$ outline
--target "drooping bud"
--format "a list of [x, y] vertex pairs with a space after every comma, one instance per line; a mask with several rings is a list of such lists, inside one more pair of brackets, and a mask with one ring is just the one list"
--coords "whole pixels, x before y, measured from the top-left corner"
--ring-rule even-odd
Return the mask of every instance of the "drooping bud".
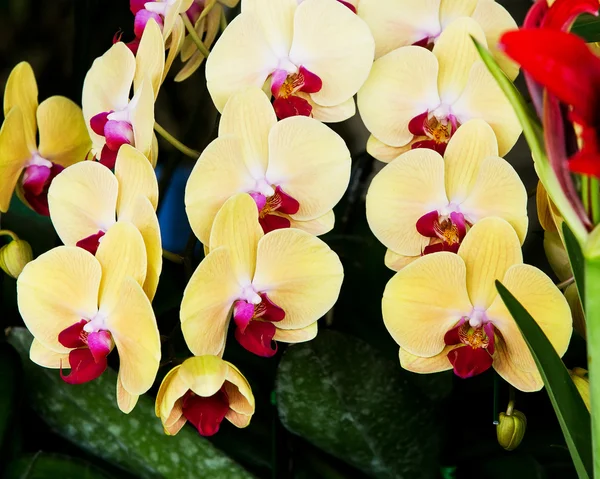
[[15, 237], [11, 242], [5, 245], [0, 248], [0, 268], [8, 275], [16, 279], [22, 271], [26, 264], [33, 259], [33, 255], [31, 247], [27, 241], [19, 239]]
[[506, 451], [511, 451], [518, 447], [522, 440], [525, 434], [527, 422], [525, 415], [520, 411], [513, 409], [510, 414], [506, 413], [500, 413], [499, 422], [496, 429], [498, 442]]
[[591, 412], [590, 405], [590, 395], [589, 380], [588, 371], [582, 368], [576, 367], [569, 371], [571, 377], [588, 410]]

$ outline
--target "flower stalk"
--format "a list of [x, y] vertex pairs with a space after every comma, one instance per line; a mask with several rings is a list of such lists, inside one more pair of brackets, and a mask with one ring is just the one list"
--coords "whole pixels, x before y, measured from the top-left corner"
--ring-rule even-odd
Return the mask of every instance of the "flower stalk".
[[188, 147], [178, 140], [167, 131], [159, 124], [156, 121], [154, 124], [154, 129], [159, 135], [173, 146], [182, 153], [187, 156], [191, 158], [196, 159], [200, 156], [200, 152], [197, 151]]
[[182, 12], [181, 17], [188, 33], [198, 49], [199, 52], [206, 58], [208, 58], [210, 52], [206, 47], [196, 32], [187, 14], [183, 13]]

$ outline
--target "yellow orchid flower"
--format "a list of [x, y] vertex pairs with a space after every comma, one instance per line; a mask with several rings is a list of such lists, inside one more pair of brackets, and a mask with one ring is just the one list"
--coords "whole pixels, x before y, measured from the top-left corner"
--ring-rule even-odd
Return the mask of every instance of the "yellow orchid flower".
[[383, 168], [372, 181], [366, 199], [367, 219], [374, 234], [388, 249], [385, 265], [397, 271], [420, 256], [438, 251], [450, 251], [456, 253], [469, 228], [482, 219], [491, 216], [501, 217], [513, 226], [522, 245], [525, 238], [528, 224], [527, 211], [527, 192], [517, 173], [508, 162], [497, 156], [498, 148], [496, 138], [490, 126], [482, 120], [474, 119], [465, 123], [451, 139], [443, 157], [434, 150], [418, 149], [404, 153]]
[[344, 194], [349, 181], [351, 165], [350, 153], [341, 137], [320, 122], [311, 118], [301, 117], [288, 118], [278, 122], [269, 100], [260, 89], [249, 89], [232, 96], [225, 108], [219, 124], [219, 136], [203, 151], [188, 180], [185, 199], [187, 214], [193, 230], [203, 244], [208, 245], [214, 217], [227, 199], [241, 192], [247, 193], [255, 200], [260, 222], [265, 233], [279, 228], [294, 227], [319, 235], [331, 230], [334, 223], [333, 208]]
[[[13, 193], [15, 189], [24, 203], [39, 214], [48, 216], [47, 194], [48, 188], [54, 177], [67, 166], [86, 159], [91, 147], [91, 142], [86, 129], [81, 109], [69, 99], [61, 96], [54, 96], [44, 100], [38, 107], [38, 88], [32, 68], [27, 62], [21, 62], [12, 69], [6, 84], [4, 99], [4, 112], [5, 118], [0, 131], [0, 212], [8, 211]], [[39, 129], [39, 144], [35, 139]]]
[[156, 398], [156, 416], [160, 418], [166, 434], [175, 436], [188, 420], [202, 436], [212, 436], [218, 432], [222, 420], [226, 419], [239, 428], [244, 428], [249, 424], [255, 409], [255, 403], [251, 388], [246, 379], [234, 365], [216, 356], [206, 355], [188, 359], [171, 370], [164, 378]]
[[[194, 0], [186, 13], [192, 23], [197, 34], [207, 49], [210, 49], [215, 40], [221, 26], [221, 19], [224, 14], [224, 8], [235, 8], [238, 4], [240, 0]], [[191, 76], [201, 65], [204, 61], [205, 57], [197, 48], [189, 34], [185, 39], [181, 51], [181, 61], [186, 63], [177, 74], [173, 80], [179, 82], [183, 81]]]
[[305, 0], [299, 6], [297, 0], [243, 0], [241, 13], [230, 23], [214, 46], [206, 65], [206, 76], [208, 89], [218, 110], [222, 112], [228, 99], [236, 92], [251, 86], [269, 89], [275, 98], [274, 107], [279, 118], [297, 115], [312, 116], [326, 122], [342, 121], [354, 115], [355, 111], [353, 96], [367, 78], [374, 56], [374, 41], [366, 24], [341, 3], [335, 1]]
[[496, 60], [512, 80], [518, 75], [518, 66], [497, 49], [499, 38], [503, 32], [517, 28], [516, 22], [505, 8], [494, 0], [427, 0], [423, 1], [411, 0], [353, 0], [357, 13], [369, 26], [374, 37], [376, 45], [376, 59], [400, 47], [412, 45], [427, 47], [433, 46], [445, 28], [454, 20], [460, 17], [470, 17], [478, 23], [484, 32], [487, 43]]
[[[92, 152], [95, 158], [109, 168], [113, 168], [119, 148], [124, 144], [130, 144], [141, 152], [155, 165], [156, 159], [154, 128], [154, 102], [162, 80], [165, 58], [164, 43], [160, 28], [154, 20], [150, 19], [147, 23], [136, 57], [123, 42], [116, 43], [103, 55], [94, 61], [84, 80], [82, 99], [83, 114], [92, 142]], [[133, 84], [134, 94], [130, 101], [129, 95]]]
[[244, 348], [260, 356], [269, 357], [276, 353], [277, 347], [272, 345], [272, 340], [293, 343], [311, 340], [317, 333], [317, 320], [331, 308], [337, 299], [343, 279], [343, 269], [339, 258], [324, 242], [304, 231], [296, 229], [283, 229], [264, 234], [258, 220], [256, 204], [249, 195], [239, 194], [227, 200], [215, 218], [210, 238], [210, 252], [199, 265], [185, 289], [180, 312], [183, 336], [194, 355], [222, 355], [225, 347], [226, 335], [231, 313], [236, 326], [235, 337]]
[[114, 175], [109, 169], [95, 162], [87, 162], [74, 165], [64, 170], [53, 182], [48, 193], [50, 216], [56, 231], [63, 243], [68, 246], [80, 246], [94, 255], [110, 229], [122, 222], [132, 223], [141, 233], [145, 246], [144, 250], [147, 255], [148, 266], [143, 287], [150, 300], [154, 298], [162, 266], [162, 248], [159, 224], [155, 213], [158, 202], [158, 185], [154, 171], [145, 157], [131, 145], [124, 145], [120, 148], [116, 162]]
[[547, 276], [537, 268], [523, 264], [519, 238], [510, 224], [496, 216], [482, 220], [472, 227], [456, 254], [444, 252], [424, 256], [404, 268], [389, 281], [383, 296], [382, 308], [385, 325], [394, 339], [400, 346], [400, 363], [406, 369], [423, 374], [453, 369], [458, 376], [465, 378], [478, 374], [492, 367], [508, 382], [522, 391], [537, 391], [544, 385], [532, 356], [516, 324], [496, 290], [494, 281], [499, 279], [536, 320], [560, 356], [565, 353], [572, 333], [571, 313], [565, 298]]
[[375, 61], [369, 77], [358, 93], [358, 107], [362, 118], [371, 135], [366, 149], [373, 157], [388, 162], [409, 149], [422, 148], [431, 148], [442, 154], [448, 141], [459, 127], [470, 119], [479, 118], [487, 122], [493, 129], [498, 141], [500, 156], [504, 156], [512, 147], [521, 133], [521, 127], [510, 104], [480, 58], [473, 44], [471, 36], [486, 46], [485, 34], [477, 22], [470, 17], [463, 17], [455, 20], [446, 27], [438, 38], [432, 51], [416, 46], [400, 47]]
[[[146, 392], [152, 385], [158, 369], [160, 356], [160, 339], [152, 307], [141, 286], [146, 276], [146, 258], [142, 236], [132, 224], [120, 223], [107, 232], [95, 257], [80, 247], [62, 246], [43, 254], [26, 266], [17, 281], [19, 310], [26, 325], [35, 338], [30, 351], [31, 360], [48, 368], [60, 368], [62, 377], [67, 383], [78, 384], [98, 378], [107, 367], [107, 356], [116, 345], [120, 360], [117, 389], [119, 408], [128, 413], [135, 405], [138, 396]], [[65, 377], [61, 370], [68, 363], [71, 369], [70, 374]]]

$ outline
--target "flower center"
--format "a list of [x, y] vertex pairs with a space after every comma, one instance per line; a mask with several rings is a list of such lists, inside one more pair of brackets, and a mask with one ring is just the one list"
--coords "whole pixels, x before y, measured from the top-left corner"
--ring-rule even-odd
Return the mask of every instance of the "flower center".
[[111, 169], [114, 168], [118, 151], [123, 144], [129, 144], [135, 146], [133, 127], [129, 117], [129, 111], [131, 106], [131, 102], [127, 107], [119, 111], [109, 111], [100, 113], [94, 116], [90, 120], [90, 126], [95, 133], [105, 138], [105, 144], [101, 152], [99, 162]]
[[99, 325], [104, 326], [104, 319], [97, 316], [91, 320], [83, 319], [60, 332], [57, 340], [66, 348], [72, 349], [69, 353], [69, 363], [71, 371], [69, 375], [63, 375], [61, 363], [60, 375], [62, 379], [69, 384], [81, 384], [97, 378], [104, 372], [107, 366], [107, 357], [113, 346], [112, 336], [110, 332], [99, 328]]
[[430, 244], [423, 249], [422, 255], [428, 254], [440, 251], [458, 252], [461, 242], [464, 238], [470, 225], [465, 219], [463, 214], [454, 210], [448, 214], [442, 214], [438, 211], [434, 210], [422, 216], [416, 223], [416, 228], [419, 233], [424, 236], [430, 238]]
[[423, 148], [432, 149], [443, 155], [450, 139], [460, 125], [455, 116], [449, 113], [445, 108], [441, 107], [432, 112], [427, 111], [413, 118], [409, 123], [409, 130], [415, 137], [411, 146], [412, 149]]
[[472, 377], [485, 371], [491, 367], [493, 362], [495, 331], [493, 324], [487, 318], [485, 312], [474, 310], [469, 317], [463, 317], [455, 327], [446, 333], [444, 340], [447, 346], [458, 346], [449, 352], [447, 356], [454, 369], [455, 374], [463, 378]]
[[22, 180], [23, 192], [26, 200], [33, 209], [38, 213], [45, 216], [49, 216], [48, 197], [48, 190], [53, 179], [65, 168], [60, 165], [55, 164], [35, 153], [27, 163], [23, 173]]
[[283, 191], [279, 185], [274, 189], [267, 184], [268, 188], [260, 188], [261, 192], [257, 191], [249, 192], [250, 196], [254, 199], [259, 211], [259, 221], [265, 234], [276, 229], [289, 228], [291, 223], [287, 215], [292, 215], [298, 212], [300, 206], [298, 201]]
[[188, 390], [181, 400], [181, 405], [183, 414], [188, 421], [197, 429], [200, 435], [205, 436], [211, 436], [217, 433], [222, 422], [229, 410], [229, 399], [224, 386], [213, 395], [208, 397], [196, 395], [193, 391]]
[[286, 68], [279, 68], [273, 72], [271, 79], [271, 91], [275, 99], [273, 104], [276, 114], [279, 119], [283, 119], [292, 116], [310, 116], [312, 112], [312, 107], [308, 100], [298, 94], [306, 94], [315, 93], [321, 90], [322, 86], [322, 81], [320, 77], [301, 66], [295, 71], [289, 71], [294, 65], [285, 63]]
[[[235, 338], [247, 350], [259, 356], [266, 357], [272, 357], [277, 351], [277, 346], [273, 339], [277, 328], [271, 323], [283, 320], [285, 316], [284, 310], [272, 302], [265, 292], [255, 293], [260, 298], [260, 302], [256, 303], [243, 298], [236, 301], [233, 306], [233, 318], [236, 325]], [[249, 296], [245, 293], [243, 296]]]

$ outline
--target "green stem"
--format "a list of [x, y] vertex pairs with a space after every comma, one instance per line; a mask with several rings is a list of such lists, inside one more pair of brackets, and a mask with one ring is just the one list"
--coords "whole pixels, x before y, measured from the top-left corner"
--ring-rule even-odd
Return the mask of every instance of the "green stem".
[[199, 152], [188, 147], [175, 138], [156, 122], [155, 122], [154, 126], [154, 130], [163, 138], [172, 145], [178, 150], [187, 156], [191, 158], [196, 159], [200, 156], [200, 152]]
[[9, 230], [4, 230], [0, 229], [0, 236], [9, 236], [15, 241], [19, 239], [17, 235], [11, 231]]
[[227, 28], [228, 24], [224, 9], [221, 10], [220, 27], [221, 31], [223, 31]]
[[164, 249], [162, 251], [162, 257], [174, 263], [179, 264], [183, 264], [184, 260], [183, 256], [177, 254]]
[[591, 259], [586, 257], [585, 264], [585, 290], [587, 338], [588, 363], [591, 406], [592, 438], [592, 451], [594, 451], [594, 478], [600, 478], [600, 258]]
[[575, 282], [575, 280], [574, 276], [571, 276], [571, 277], [562, 282], [561, 282], [556, 285], [558, 289], [562, 290], [566, 288]]
[[590, 195], [591, 219], [594, 226], [600, 222], [600, 181], [594, 177], [590, 177]]
[[197, 47], [200, 53], [207, 59], [210, 53], [198, 35], [193, 26], [187, 14], [183, 13], [180, 15], [183, 20], [185, 26], [188, 33]]
[[589, 202], [589, 177], [584, 175], [582, 176], [581, 177], [581, 191], [582, 201], [585, 212], [589, 215], [590, 210], [589, 207], [590, 207]]

